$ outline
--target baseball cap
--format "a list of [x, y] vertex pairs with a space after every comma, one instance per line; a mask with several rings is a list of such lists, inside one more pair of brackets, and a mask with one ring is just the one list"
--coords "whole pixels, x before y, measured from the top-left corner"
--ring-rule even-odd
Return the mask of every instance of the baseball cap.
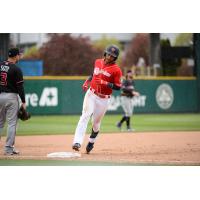
[[131, 78], [133, 78], [133, 74], [132, 70], [128, 70], [126, 73], [126, 75], [130, 77]]
[[132, 75], [132, 73], [133, 75], [132, 70], [128, 70], [127, 73], [127, 74]]
[[22, 55], [21, 54], [18, 48], [10, 48], [8, 52], [8, 56], [10, 57], [14, 57], [18, 55]]

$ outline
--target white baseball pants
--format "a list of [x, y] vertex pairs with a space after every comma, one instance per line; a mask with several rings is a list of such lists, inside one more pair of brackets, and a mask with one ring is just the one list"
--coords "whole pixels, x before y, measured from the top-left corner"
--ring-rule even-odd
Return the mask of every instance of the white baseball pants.
[[91, 116], [92, 116], [92, 127], [94, 131], [94, 132], [98, 132], [100, 129], [101, 121], [107, 110], [109, 102], [109, 98], [101, 98], [97, 96], [89, 89], [86, 93], [84, 98], [83, 105], [82, 114], [79, 120], [75, 133], [73, 144], [77, 143], [82, 144], [84, 139], [87, 127], [89, 121]]

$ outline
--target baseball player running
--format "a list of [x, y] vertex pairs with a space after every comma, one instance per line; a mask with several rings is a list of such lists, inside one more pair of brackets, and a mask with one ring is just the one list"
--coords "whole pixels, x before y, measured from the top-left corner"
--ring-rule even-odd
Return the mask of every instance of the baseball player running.
[[135, 91], [134, 83], [133, 78], [133, 74], [131, 70], [128, 70], [126, 76], [125, 75], [125, 80], [123, 80], [122, 85], [121, 100], [122, 106], [124, 113], [124, 115], [120, 121], [120, 122], [117, 123], [117, 126], [120, 130], [122, 125], [126, 120], [127, 131], [133, 131], [135, 130], [131, 128], [130, 124], [130, 120], [133, 113], [133, 102], [132, 100], [134, 96], [138, 96], [140, 95], [139, 92]]
[[112, 90], [120, 90], [121, 86], [121, 80], [122, 74], [121, 70], [117, 64], [115, 63], [119, 55], [119, 48], [114, 45], [110, 45], [105, 49], [104, 53], [104, 57], [95, 61], [93, 74], [85, 81], [82, 87], [84, 91], [87, 91], [84, 98], [83, 105], [82, 114], [79, 121], [76, 129], [72, 147], [74, 150], [79, 151], [84, 139], [85, 134], [90, 117], [92, 117], [92, 129], [91, 134], [89, 138], [89, 141], [86, 147], [86, 153], [89, 153], [93, 149], [96, 138], [100, 130], [101, 121], [106, 112], [111, 94], [112, 94]]
[[16, 130], [18, 115], [19, 106], [18, 95], [18, 93], [20, 97], [22, 102], [22, 106], [25, 110], [26, 109], [25, 98], [25, 96], [23, 84], [23, 75], [21, 70], [15, 64], [19, 61], [20, 57], [21, 56], [18, 48], [11, 48], [8, 53], [8, 60], [3, 62], [0, 62], [0, 134], [3, 129], [6, 119], [8, 124], [7, 131], [7, 136], [5, 148], [4, 150], [6, 155], [14, 155], [19, 154], [19, 150], [18, 152], [14, 147], [15, 140]]

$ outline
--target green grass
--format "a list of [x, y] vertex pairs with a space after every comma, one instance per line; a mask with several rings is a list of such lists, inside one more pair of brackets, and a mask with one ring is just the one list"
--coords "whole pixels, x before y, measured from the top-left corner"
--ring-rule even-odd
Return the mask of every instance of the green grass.
[[108, 162], [90, 161], [69, 160], [0, 160], [0, 166], [123, 166], [134, 165], [130, 163], [126, 163]]
[[[139, 132], [146, 131], [200, 131], [200, 114], [135, 114], [131, 119], [131, 123], [134, 128]], [[80, 116], [76, 115], [61, 115], [59, 116], [34, 116], [28, 121], [22, 122], [24, 121], [19, 121], [17, 135], [43, 135], [50, 134], [48, 135], [59, 134], [73, 134], [74, 132]], [[118, 130], [115, 125], [121, 119], [121, 115], [106, 115], [102, 122], [101, 128], [101, 132], [117, 132]], [[91, 123], [89, 123], [88, 128], [89, 133], [91, 129]], [[3, 129], [3, 135], [6, 135], [6, 128]]]
[[[131, 118], [131, 123], [136, 130], [140, 132], [145, 131], [200, 131], [200, 114], [136, 114]], [[17, 135], [27, 135], [64, 134], [73, 134], [74, 132], [80, 116], [72, 115], [73, 116], [65, 115], [67, 116], [62, 115], [58, 116], [34, 116], [28, 121], [23, 122], [19, 120]], [[66, 160], [16, 160], [2, 159], [0, 162], [0, 166], [130, 166], [137, 166], [156, 165], [158, 164], [144, 163], [120, 163], [102, 162], [82, 161], [76, 160], [72, 161]], [[122, 115], [106, 115], [102, 121], [101, 132], [117, 132], [118, 130], [115, 125], [121, 119]], [[89, 123], [88, 132], [90, 132], [91, 127], [91, 123]], [[3, 135], [6, 135], [6, 128], [3, 129]], [[159, 166], [165, 165], [166, 167], [166, 163], [162, 163], [164, 164], [159, 164]], [[167, 164], [168, 165], [180, 165], [176, 163], [174, 164]]]
[[93, 161], [89, 161], [71, 160], [10, 160], [6, 159], [8, 160], [0, 160], [0, 166], [184, 166], [199, 166], [199, 164], [195, 164], [179, 163], [167, 163], [169, 164], [163, 163], [158, 164], [156, 163], [129, 163], [111, 162], [107, 162]]

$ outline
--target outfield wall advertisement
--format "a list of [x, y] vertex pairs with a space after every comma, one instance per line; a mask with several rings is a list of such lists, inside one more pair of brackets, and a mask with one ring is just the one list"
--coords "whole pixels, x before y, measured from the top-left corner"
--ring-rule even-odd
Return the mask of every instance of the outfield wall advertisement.
[[[134, 113], [163, 113], [186, 112], [197, 112], [198, 107], [197, 92], [197, 87], [196, 80], [136, 80], [135, 83], [136, 90], [140, 92], [140, 96], [132, 98], [132, 102], [134, 105]], [[84, 98], [84, 93], [81, 87], [84, 81], [80, 80], [25, 80], [26, 101], [28, 110], [33, 114], [37, 115], [54, 114], [81, 114], [83, 98]], [[110, 99], [110, 105], [109, 103], [108, 113], [122, 113], [120, 91], [115, 91]]]

